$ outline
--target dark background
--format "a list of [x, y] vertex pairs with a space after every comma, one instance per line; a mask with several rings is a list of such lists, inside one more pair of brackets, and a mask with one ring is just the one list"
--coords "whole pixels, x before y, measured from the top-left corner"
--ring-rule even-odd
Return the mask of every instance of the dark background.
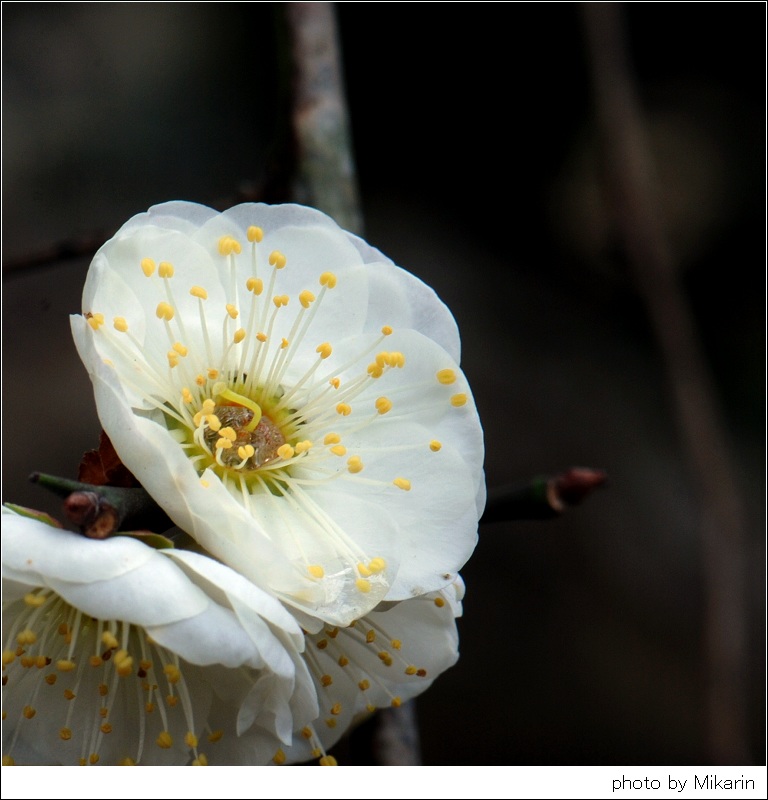
[[[462, 659], [418, 701], [425, 764], [709, 764], [705, 727], [704, 584], [697, 503], [657, 346], [627, 270], [600, 178], [580, 4], [428, 3], [341, 3], [337, 8], [367, 240], [433, 286], [453, 310], [462, 332], [463, 360], [485, 426], [489, 488], [580, 464], [607, 469], [610, 485], [557, 521], [483, 524], [477, 551], [463, 572], [468, 590], [460, 626]], [[287, 152], [283, 33], [277, 20], [285, 4], [3, 4], [3, 257], [5, 265], [3, 301], [4, 500], [58, 511], [57, 502], [25, 481], [33, 469], [74, 477], [81, 452], [96, 445], [98, 429], [89, 383], [71, 342], [67, 314], [76, 312], [89, 258], [59, 258], [35, 267], [26, 257], [62, 240], [105, 239], [128, 217], [164, 199], [187, 199], [225, 207], [238, 191], [257, 191]], [[623, 5], [637, 87], [657, 172], [660, 210], [713, 376], [748, 520], [747, 657], [750, 761], [765, 764], [764, 514], [765, 214], [765, 9], [763, 4], [636, 4]]]

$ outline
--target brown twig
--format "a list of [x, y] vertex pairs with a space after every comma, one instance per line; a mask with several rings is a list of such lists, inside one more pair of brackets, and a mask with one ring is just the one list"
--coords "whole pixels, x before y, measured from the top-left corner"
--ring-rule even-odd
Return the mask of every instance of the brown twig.
[[298, 155], [298, 180], [295, 190], [296, 199], [320, 209], [331, 216], [345, 229], [360, 234], [362, 225], [350, 130], [344, 91], [339, 43], [333, 3], [294, 2], [285, 5], [290, 34], [294, 68], [294, 79], [292, 116]]
[[678, 426], [700, 500], [700, 531], [706, 594], [706, 661], [708, 670], [707, 725], [711, 764], [749, 764], [745, 701], [745, 542], [742, 503], [715, 397], [713, 382], [700, 348], [693, 318], [658, 216], [652, 162], [644, 136], [644, 127], [628, 64], [622, 22], [623, 4], [583, 3], [582, 7], [590, 55], [597, 116], [604, 149], [608, 186], [623, 244], [664, 360]]

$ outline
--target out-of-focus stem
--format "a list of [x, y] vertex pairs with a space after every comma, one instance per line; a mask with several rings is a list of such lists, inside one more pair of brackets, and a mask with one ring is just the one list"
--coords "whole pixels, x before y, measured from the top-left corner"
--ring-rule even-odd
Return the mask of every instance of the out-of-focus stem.
[[296, 199], [318, 208], [331, 216], [345, 229], [360, 234], [362, 225], [347, 109], [344, 92], [340, 50], [333, 3], [319, 2], [293, 2], [284, 5], [288, 20], [294, 68], [294, 79], [292, 116], [298, 152], [298, 169]]
[[587, 35], [598, 124], [602, 138], [609, 193], [623, 245], [664, 360], [679, 431], [699, 497], [702, 562], [706, 594], [707, 724], [711, 764], [749, 764], [746, 728], [746, 652], [745, 543], [743, 507], [716, 401], [712, 378], [700, 348], [694, 321], [659, 219], [653, 166], [627, 59], [622, 21], [623, 3], [583, 3], [582, 7]]

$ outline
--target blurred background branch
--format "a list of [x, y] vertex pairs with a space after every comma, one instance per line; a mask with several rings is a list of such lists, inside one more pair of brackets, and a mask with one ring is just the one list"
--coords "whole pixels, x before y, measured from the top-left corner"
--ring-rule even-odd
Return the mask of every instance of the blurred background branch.
[[711, 764], [748, 764], [746, 733], [745, 550], [744, 517], [740, 483], [722, 422], [714, 384], [699, 343], [700, 338], [681, 284], [679, 265], [675, 263], [658, 214], [660, 191], [629, 63], [622, 3], [582, 3], [590, 57], [596, 114], [603, 147], [605, 175], [614, 218], [639, 294], [643, 299], [665, 366], [678, 428], [698, 494], [698, 525], [706, 591], [705, 645], [704, 652], [708, 672], [707, 725]]

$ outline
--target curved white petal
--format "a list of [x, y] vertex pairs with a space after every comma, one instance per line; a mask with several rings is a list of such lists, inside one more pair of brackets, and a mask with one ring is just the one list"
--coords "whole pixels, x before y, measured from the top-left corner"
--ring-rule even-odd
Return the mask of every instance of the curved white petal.
[[319, 212], [296, 205], [243, 204], [221, 214], [193, 204], [175, 202], [156, 206], [128, 221], [95, 257], [83, 293], [83, 316], [71, 319], [76, 345], [93, 381], [99, 417], [119, 456], [172, 519], [212, 554], [303, 615], [343, 626], [368, 612], [384, 599], [396, 600], [435, 590], [450, 583], [471, 553], [484, 498], [482, 431], [470, 391], [458, 365], [460, 342], [454, 318], [433, 290]]
[[[4, 755], [19, 763], [121, 763], [126, 758], [142, 764], [186, 764], [207, 754], [201, 738], [215, 720], [232, 737], [247, 736], [234, 748], [248, 764], [267, 763], [280, 744], [290, 744], [292, 730], [310, 722], [318, 714], [313, 685], [299, 651], [305, 645], [299, 625], [274, 599], [230, 569], [198, 554], [154, 550], [135, 540], [119, 537], [97, 542], [3, 509], [4, 677]], [[233, 747], [223, 747], [208, 763], [231, 763]]]

